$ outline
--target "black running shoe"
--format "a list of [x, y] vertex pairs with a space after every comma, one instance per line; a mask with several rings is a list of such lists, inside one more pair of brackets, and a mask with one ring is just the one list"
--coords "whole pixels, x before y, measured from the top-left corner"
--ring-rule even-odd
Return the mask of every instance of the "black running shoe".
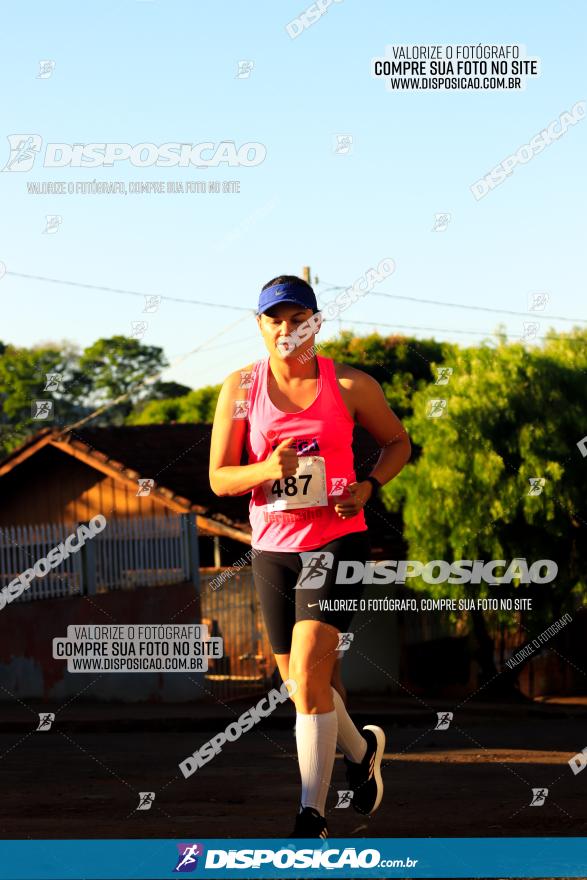
[[368, 725], [363, 728], [363, 735], [367, 742], [367, 750], [363, 759], [360, 763], [353, 762], [345, 757], [346, 772], [349, 789], [353, 791], [352, 805], [357, 812], [366, 815], [370, 815], [379, 807], [383, 793], [383, 785], [380, 768], [385, 746], [385, 734], [381, 728], [373, 725]]
[[320, 838], [324, 839], [328, 837], [328, 830], [325, 818], [321, 816], [317, 810], [311, 807], [305, 807], [296, 815], [295, 827], [293, 833], [288, 837], [293, 838]]

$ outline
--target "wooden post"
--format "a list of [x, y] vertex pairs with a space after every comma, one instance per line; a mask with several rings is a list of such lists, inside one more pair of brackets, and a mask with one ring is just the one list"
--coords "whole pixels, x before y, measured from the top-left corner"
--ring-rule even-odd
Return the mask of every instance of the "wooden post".
[[182, 551], [184, 555], [184, 570], [187, 570], [189, 579], [194, 585], [199, 596], [200, 591], [200, 577], [199, 548], [197, 531], [196, 514], [194, 513], [181, 514], [182, 546]]
[[219, 536], [215, 535], [213, 538], [213, 550], [214, 556], [213, 563], [215, 568], [221, 568], [221, 560], [220, 543]]
[[[80, 549], [81, 569], [81, 578], [80, 591], [81, 595], [96, 595], [96, 558], [94, 542], [95, 538], [88, 538]], [[82, 524], [88, 528], [89, 522], [83, 523], [78, 523], [78, 528]]]

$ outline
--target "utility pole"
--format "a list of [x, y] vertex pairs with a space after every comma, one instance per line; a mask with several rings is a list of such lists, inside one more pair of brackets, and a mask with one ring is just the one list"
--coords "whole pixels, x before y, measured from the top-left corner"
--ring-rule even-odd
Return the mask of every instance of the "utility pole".
[[311, 274], [310, 267], [308, 266], [303, 266], [302, 269], [302, 276], [304, 281], [311, 285]]

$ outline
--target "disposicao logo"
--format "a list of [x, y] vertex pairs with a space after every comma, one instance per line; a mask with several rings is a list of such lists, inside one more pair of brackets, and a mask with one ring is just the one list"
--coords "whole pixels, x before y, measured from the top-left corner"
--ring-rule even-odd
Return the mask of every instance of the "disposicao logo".
[[198, 863], [198, 858], [203, 855], [204, 849], [200, 843], [182, 843], [177, 844], [178, 852], [178, 861], [173, 872], [194, 872]]

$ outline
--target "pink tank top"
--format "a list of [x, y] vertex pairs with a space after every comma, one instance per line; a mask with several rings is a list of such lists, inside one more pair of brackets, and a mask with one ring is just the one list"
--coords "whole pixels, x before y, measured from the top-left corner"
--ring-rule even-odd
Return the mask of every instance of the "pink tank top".
[[254, 364], [252, 382], [249, 391], [247, 450], [250, 464], [267, 459], [278, 444], [289, 437], [295, 438], [300, 463], [295, 476], [279, 480], [271, 480], [253, 489], [249, 508], [253, 548], [266, 551], [286, 551], [297, 552], [315, 549], [345, 534], [367, 530], [363, 511], [344, 521], [335, 512], [334, 505], [347, 494], [345, 486], [355, 481], [352, 443], [354, 423], [344, 403], [337, 383], [333, 361], [317, 355], [319, 374], [316, 397], [306, 409], [296, 413], [284, 413], [271, 402], [268, 392], [269, 357]]

